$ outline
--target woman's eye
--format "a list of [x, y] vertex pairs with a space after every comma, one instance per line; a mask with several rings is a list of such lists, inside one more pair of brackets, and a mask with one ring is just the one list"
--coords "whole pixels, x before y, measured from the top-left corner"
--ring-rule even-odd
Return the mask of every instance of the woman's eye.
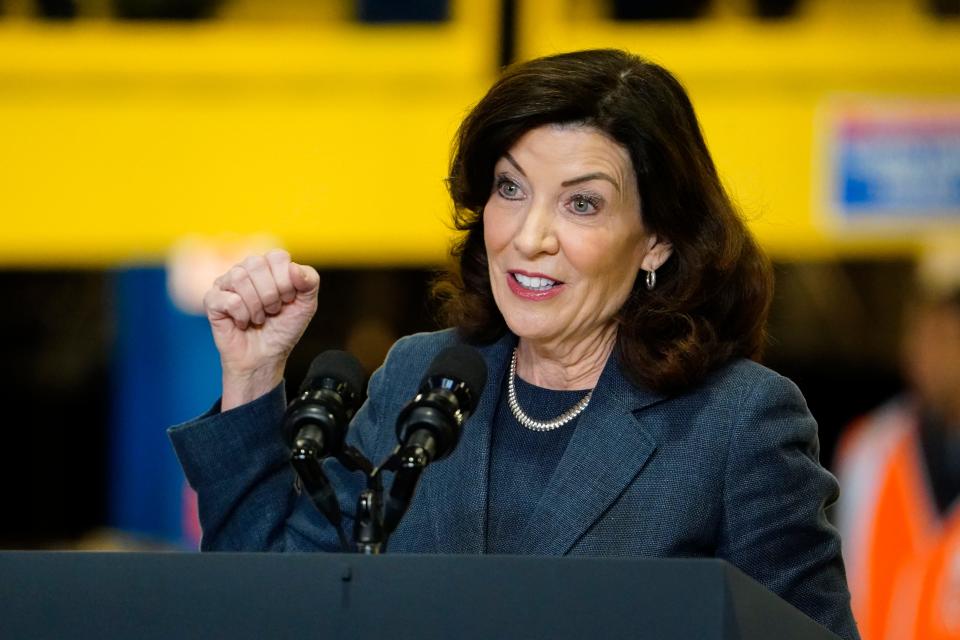
[[583, 194], [579, 194], [572, 197], [570, 203], [570, 207], [574, 213], [580, 214], [582, 215], [595, 213], [599, 205], [598, 199]]
[[499, 179], [497, 186], [497, 192], [503, 197], [507, 199], [514, 200], [519, 199], [522, 195], [519, 186], [514, 182], [508, 179]]

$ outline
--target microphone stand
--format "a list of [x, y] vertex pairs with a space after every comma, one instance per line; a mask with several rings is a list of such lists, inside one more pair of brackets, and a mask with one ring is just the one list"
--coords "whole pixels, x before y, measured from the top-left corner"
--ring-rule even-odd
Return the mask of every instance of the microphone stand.
[[[302, 486], [315, 506], [335, 528], [343, 551], [371, 555], [385, 553], [390, 536], [409, 507], [421, 473], [431, 459], [427, 449], [416, 444], [396, 448], [380, 466], [375, 468], [361, 452], [352, 446], [345, 447], [335, 458], [347, 471], [365, 473], [367, 485], [358, 498], [353, 534], [353, 545], [348, 541], [342, 525], [342, 516], [336, 494], [323, 470], [318, 448], [308, 438], [296, 441], [291, 454], [291, 462]], [[394, 480], [386, 505], [383, 496], [383, 475], [385, 471], [395, 472]]]
[[[354, 536], [357, 553], [373, 555], [385, 552], [390, 537], [409, 507], [418, 484], [420, 476], [432, 458], [429, 444], [412, 443], [402, 448], [398, 446], [385, 461], [368, 475], [368, 486], [360, 495], [357, 506], [357, 518], [355, 522]], [[393, 483], [385, 504], [383, 498], [382, 472], [389, 471], [394, 473]]]
[[[384, 533], [382, 518], [382, 486], [377, 475], [375, 483], [373, 477], [368, 478], [368, 488], [362, 491], [358, 499], [357, 510], [354, 532], [355, 552], [365, 555], [378, 555], [385, 551], [386, 545], [386, 537]], [[373, 484], [380, 485], [374, 488]]]
[[[293, 447], [290, 460], [297, 477], [314, 505], [327, 519], [335, 527], [342, 551], [349, 551], [351, 547], [342, 525], [342, 516], [337, 496], [322, 467], [322, 460], [317, 442], [310, 438], [298, 438]], [[356, 447], [348, 446], [334, 457], [350, 472], [361, 471], [369, 478], [375, 470], [370, 463]]]

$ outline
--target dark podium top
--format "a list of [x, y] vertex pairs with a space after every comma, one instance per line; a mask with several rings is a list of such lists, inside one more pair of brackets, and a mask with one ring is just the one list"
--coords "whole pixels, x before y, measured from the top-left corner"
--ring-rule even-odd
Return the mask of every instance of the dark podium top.
[[565, 558], [520, 556], [356, 555], [326, 554], [260, 554], [1, 552], [0, 557], [0, 638], [272, 639], [285, 638], [385, 639], [389, 638], [468, 639], [605, 639], [634, 638], [698, 640], [745, 639], [811, 640], [838, 638], [726, 563], [721, 560]]

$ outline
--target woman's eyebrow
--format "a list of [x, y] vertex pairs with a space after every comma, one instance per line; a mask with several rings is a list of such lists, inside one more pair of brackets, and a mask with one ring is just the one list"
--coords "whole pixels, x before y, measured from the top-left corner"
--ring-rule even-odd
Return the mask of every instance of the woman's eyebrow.
[[526, 175], [524, 171], [513, 157], [508, 152], [504, 152], [504, 157], [509, 163], [513, 165], [516, 170], [522, 175], [526, 178]]
[[619, 183], [611, 176], [603, 172], [596, 172], [568, 180], [561, 183], [561, 186], [566, 187], [597, 179], [600, 179], [608, 181], [617, 189], [618, 193], [621, 191]]

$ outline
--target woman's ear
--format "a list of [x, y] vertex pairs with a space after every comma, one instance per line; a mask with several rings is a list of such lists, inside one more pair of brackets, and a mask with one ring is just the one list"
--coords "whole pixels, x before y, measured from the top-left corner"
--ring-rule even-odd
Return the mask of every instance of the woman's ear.
[[661, 239], [655, 234], [651, 234], [647, 239], [647, 250], [641, 264], [642, 269], [646, 271], [655, 271], [663, 265], [673, 252], [673, 248], [671, 243], [665, 239]]

